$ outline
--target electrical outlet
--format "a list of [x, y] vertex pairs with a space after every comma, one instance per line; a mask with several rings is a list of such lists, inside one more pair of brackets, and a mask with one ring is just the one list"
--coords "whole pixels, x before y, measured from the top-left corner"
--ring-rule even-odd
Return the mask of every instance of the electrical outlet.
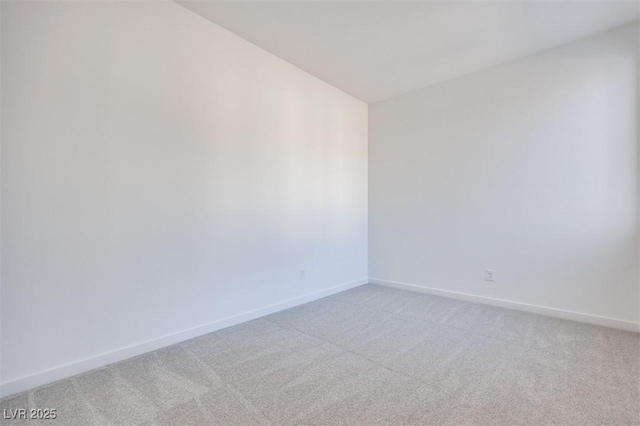
[[490, 269], [486, 269], [488, 270], [485, 270], [485, 281], [494, 281], [495, 279], [495, 270]]
[[301, 269], [299, 274], [300, 280], [304, 280], [306, 277], [306, 271], [303, 269]]

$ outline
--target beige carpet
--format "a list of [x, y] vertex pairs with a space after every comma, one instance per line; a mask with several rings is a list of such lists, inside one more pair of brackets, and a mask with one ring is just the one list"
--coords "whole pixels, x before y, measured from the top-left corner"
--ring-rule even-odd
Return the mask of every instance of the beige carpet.
[[[34, 424], [170, 424], [177, 425], [200, 424], [454, 424], [533, 424], [640, 424], [640, 339], [638, 334], [375, 286], [367, 285], [324, 299], [49, 385], [3, 400], [1, 408], [57, 408], [57, 421], [30, 422]], [[14, 423], [0, 418], [2, 425]]]

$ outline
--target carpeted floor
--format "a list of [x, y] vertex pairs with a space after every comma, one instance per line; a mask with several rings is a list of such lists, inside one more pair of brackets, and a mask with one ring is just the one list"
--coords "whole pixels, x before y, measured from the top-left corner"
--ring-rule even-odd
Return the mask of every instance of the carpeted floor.
[[[57, 408], [57, 421], [40, 421], [44, 424], [225, 424], [463, 424], [577, 424], [640, 424], [640, 338], [638, 334], [376, 286], [367, 285], [324, 299], [49, 385], [2, 401], [2, 408]], [[1, 424], [14, 424], [0, 418]]]

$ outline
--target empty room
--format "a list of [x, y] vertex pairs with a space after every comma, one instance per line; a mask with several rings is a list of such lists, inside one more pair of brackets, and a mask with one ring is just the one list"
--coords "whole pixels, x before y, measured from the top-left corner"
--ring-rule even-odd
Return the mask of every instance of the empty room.
[[0, 0], [0, 425], [640, 425], [640, 2], [633, 0], [376, 0]]

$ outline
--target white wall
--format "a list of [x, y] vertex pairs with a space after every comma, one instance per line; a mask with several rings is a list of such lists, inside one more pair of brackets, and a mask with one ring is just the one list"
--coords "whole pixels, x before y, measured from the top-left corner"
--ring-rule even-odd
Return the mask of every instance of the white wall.
[[[172, 2], [2, 2], [2, 378], [6, 394], [276, 309], [366, 281], [367, 273], [367, 106]], [[179, 334], [184, 330], [212, 323], [209, 327]], [[306, 280], [299, 280], [299, 269], [306, 269]], [[240, 314], [240, 319], [215, 323]]]
[[[631, 26], [369, 106], [369, 248], [370, 278], [506, 300], [620, 320], [617, 325], [637, 325], [639, 315], [637, 178], [638, 114], [638, 26]], [[496, 269], [496, 282], [484, 282], [484, 269]]]

